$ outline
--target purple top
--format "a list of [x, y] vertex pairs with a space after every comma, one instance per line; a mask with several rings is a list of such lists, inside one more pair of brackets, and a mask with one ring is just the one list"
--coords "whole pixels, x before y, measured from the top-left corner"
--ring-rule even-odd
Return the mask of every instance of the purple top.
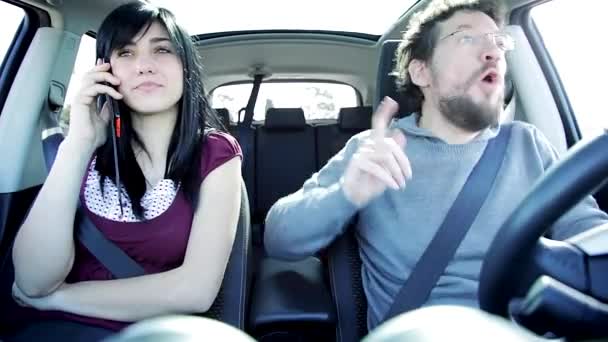
[[[164, 272], [180, 266], [183, 262], [191, 228], [194, 212], [192, 206], [187, 202], [183, 192], [179, 190], [169, 208], [158, 216], [142, 222], [118, 222], [95, 214], [85, 205], [84, 212], [105, 236], [123, 250], [143, 267], [148, 274]], [[236, 140], [228, 134], [218, 132], [214, 132], [208, 135], [202, 151], [203, 155], [201, 162], [201, 175], [203, 179], [213, 170], [236, 156], [242, 157], [242, 152]], [[76, 244], [74, 265], [66, 279], [67, 283], [96, 280], [108, 280], [113, 279], [112, 275], [78, 240]], [[52, 319], [66, 319], [115, 330], [119, 330], [130, 323], [99, 319], [55, 311], [45, 312], [26, 308], [20, 308], [27, 320]], [[84, 181], [80, 196], [82, 204], [84, 202]]]

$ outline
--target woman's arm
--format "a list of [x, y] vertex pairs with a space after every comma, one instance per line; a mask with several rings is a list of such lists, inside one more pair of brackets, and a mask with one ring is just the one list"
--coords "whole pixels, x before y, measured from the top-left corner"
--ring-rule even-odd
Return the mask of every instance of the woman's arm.
[[175, 313], [191, 313], [207, 311], [217, 296], [231, 251], [236, 231], [240, 206], [241, 165], [240, 158], [236, 157], [218, 167], [207, 176], [201, 186], [198, 206], [195, 212], [191, 231], [183, 264], [179, 267], [170, 271], [133, 278], [101, 281], [89, 281], [72, 284], [65, 284], [51, 295], [45, 306], [40, 302], [24, 300], [27, 304], [43, 309], [59, 310], [92, 317], [122, 321], [135, 321], [159, 315]]
[[99, 113], [93, 109], [96, 97], [101, 94], [106, 94], [118, 100], [123, 96], [111, 87], [99, 82], [108, 82], [116, 87], [121, 81], [109, 73], [110, 65], [99, 63], [83, 77], [82, 86], [72, 105], [69, 134], [60, 146], [52, 168], [33, 205], [15, 239], [13, 250], [13, 258], [16, 286], [26, 295], [32, 297], [44, 297], [51, 293], [61, 285], [70, 271], [74, 261], [74, 247], [73, 230], [74, 220], [81, 183], [92, 155], [96, 148], [102, 145], [106, 139], [106, 129], [110, 113], [106, 107]]
[[92, 150], [66, 139], [59, 147], [55, 162], [28, 215], [16, 236], [13, 249], [13, 260], [15, 272], [15, 281], [18, 287], [27, 295], [33, 297], [46, 296], [63, 283], [72, 266], [74, 259], [74, 247], [73, 230], [74, 220], [81, 183], [91, 156]]

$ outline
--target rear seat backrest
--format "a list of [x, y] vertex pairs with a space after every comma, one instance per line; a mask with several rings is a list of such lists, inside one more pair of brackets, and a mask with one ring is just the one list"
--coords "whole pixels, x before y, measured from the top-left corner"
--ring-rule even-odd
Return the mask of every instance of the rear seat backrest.
[[[243, 149], [242, 172], [242, 176], [246, 186], [249, 199], [250, 211], [251, 214], [254, 210], [255, 194], [256, 194], [254, 184], [254, 166], [255, 162], [254, 157], [254, 138], [255, 130], [252, 126], [246, 129], [252, 130], [251, 134], [247, 134], [244, 136], [239, 136], [239, 128], [237, 124], [230, 122], [230, 117], [229, 110], [225, 108], [214, 108], [220, 121], [231, 135], [236, 138]], [[244, 147], [246, 145], [250, 145], [250, 155], [246, 155]], [[243, 141], [243, 139], [248, 140], [250, 141]]]
[[217, 114], [220, 121], [231, 135], [238, 138], [237, 129], [237, 125], [230, 122], [230, 117], [228, 109], [224, 108], [214, 108]]
[[230, 124], [229, 113], [228, 109], [224, 108], [215, 108], [215, 110], [221, 123], [227, 128], [228, 128]]
[[318, 169], [322, 168], [327, 162], [332, 157], [343, 148], [347, 141], [354, 135], [360, 132], [371, 128], [371, 124], [372, 106], [366, 107], [354, 107], [342, 108], [339, 113], [337, 125], [316, 126], [316, 131], [318, 158]]
[[309, 178], [316, 170], [315, 134], [313, 128], [306, 123], [303, 110], [299, 108], [270, 108], [267, 112], [264, 125], [259, 127], [256, 131], [256, 153], [255, 174], [257, 194], [254, 216], [254, 221], [261, 222], [269, 209], [277, 200], [299, 189], [305, 180]]

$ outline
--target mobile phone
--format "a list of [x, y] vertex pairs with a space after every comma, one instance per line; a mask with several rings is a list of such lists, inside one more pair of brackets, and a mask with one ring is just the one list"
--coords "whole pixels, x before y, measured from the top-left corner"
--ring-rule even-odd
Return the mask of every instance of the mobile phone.
[[[111, 138], [113, 150], [116, 186], [118, 191], [118, 198], [121, 214], [122, 217], [123, 213], [122, 197], [121, 195], [122, 191], [118, 161], [118, 141], [121, 136], [121, 121], [119, 107], [117, 101], [109, 95], [105, 94], [100, 94], [97, 98], [97, 112], [100, 113], [105, 103], [108, 103], [108, 108], [111, 114], [110, 123]], [[112, 87], [112, 85], [107, 82], [103, 82], [102, 84]], [[103, 63], [109, 63], [105, 58]], [[107, 72], [111, 73], [111, 69]]]
[[[106, 94], [99, 94], [96, 102], [97, 108], [97, 112], [100, 113], [105, 103], [108, 103], [109, 110], [111, 114], [112, 118], [112, 123], [114, 126], [112, 130], [119, 139], [121, 135], [121, 128], [120, 112], [118, 104], [116, 100], [112, 97]], [[110, 83], [106, 82], [102, 82], [102, 84], [113, 87]], [[105, 64], [110, 62], [105, 59], [103, 61]], [[111, 73], [111, 69], [107, 72]]]

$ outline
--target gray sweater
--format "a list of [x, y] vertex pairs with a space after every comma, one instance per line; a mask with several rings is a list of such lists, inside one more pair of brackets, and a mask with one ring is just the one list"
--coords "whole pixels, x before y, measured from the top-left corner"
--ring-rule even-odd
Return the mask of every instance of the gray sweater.
[[[368, 325], [370, 329], [381, 323], [396, 295], [436, 232], [490, 139], [497, 135], [499, 127], [488, 128], [468, 144], [451, 145], [435, 137], [428, 131], [417, 126], [415, 114], [393, 122], [392, 128], [402, 129], [408, 139], [405, 151], [411, 163], [413, 176], [404, 190], [388, 190], [360, 210], [356, 235], [360, 245], [363, 286], [368, 302]], [[558, 155], [541, 132], [532, 126], [521, 122], [514, 122], [504, 161], [491, 191], [455, 256], [441, 277], [425, 305], [446, 304], [478, 306], [477, 293], [480, 270], [484, 256], [498, 229], [548, 167], [557, 160]], [[341, 187], [340, 178], [362, 139], [370, 135], [370, 130], [352, 137], [344, 148], [317, 173], [305, 182], [302, 189], [278, 201], [271, 209], [266, 219], [265, 246], [269, 255], [278, 258], [293, 260], [312, 255], [329, 244], [344, 231], [348, 222], [358, 210], [347, 200]], [[556, 239], [565, 239], [587, 229], [605, 223], [608, 216], [600, 210], [592, 197], [588, 197], [559, 220], [551, 229], [551, 236]]]

